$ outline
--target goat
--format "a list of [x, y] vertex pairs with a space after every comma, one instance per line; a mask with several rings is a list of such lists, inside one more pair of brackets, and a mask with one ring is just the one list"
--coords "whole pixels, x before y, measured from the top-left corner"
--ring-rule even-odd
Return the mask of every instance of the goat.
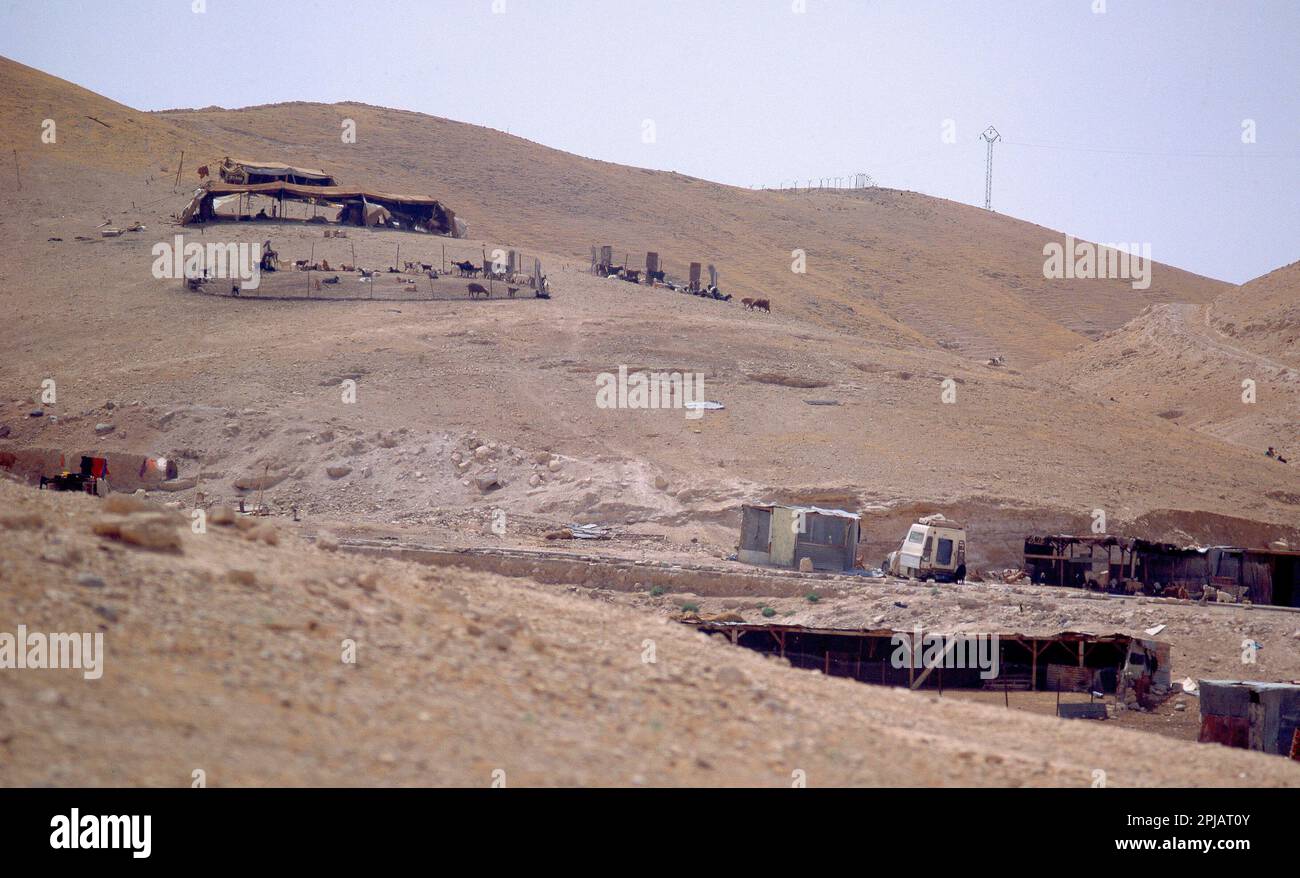
[[514, 298], [519, 289], [518, 287], [507, 287], [508, 298]]
[[487, 288], [477, 283], [471, 283], [467, 285], [469, 297], [473, 299], [481, 295], [482, 297], [486, 298], [490, 297], [490, 293]]
[[468, 276], [471, 277], [475, 276], [482, 270], [472, 262], [468, 261], [453, 261], [454, 266], [462, 277]]
[[746, 297], [748, 298], [742, 298], [741, 302], [742, 306], [746, 309], [752, 309], [752, 307], [755, 299]]
[[761, 310], [770, 314], [771, 308], [769, 300], [764, 298], [754, 300], [752, 304], [752, 309], [757, 310]]

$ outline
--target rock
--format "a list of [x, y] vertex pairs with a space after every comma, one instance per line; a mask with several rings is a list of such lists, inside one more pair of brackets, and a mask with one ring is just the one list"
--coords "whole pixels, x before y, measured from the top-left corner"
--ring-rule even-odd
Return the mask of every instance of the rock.
[[474, 458], [480, 462], [488, 460], [491, 456], [491, 452], [488, 446], [484, 445], [479, 445], [474, 451]]
[[332, 535], [326, 534], [319, 534], [316, 540], [316, 546], [325, 551], [336, 551], [339, 547], [339, 543]]
[[553, 472], [557, 472], [561, 470], [563, 464], [558, 460], [554, 459], [549, 462], [547, 466], [549, 471]]
[[1174, 706], [1174, 710], [1180, 712], [1186, 711], [1187, 707], [1184, 702], [1177, 702]]
[[9, 425], [0, 425], [0, 438], [4, 438], [9, 436], [11, 431]]
[[279, 533], [275, 526], [267, 522], [263, 522], [246, 530], [244, 534], [245, 539], [251, 541], [260, 541], [268, 545], [278, 545], [279, 541]]
[[495, 489], [503, 487], [496, 472], [489, 472], [474, 478], [474, 482], [476, 486], [481, 493], [487, 493]]
[[181, 549], [181, 538], [176, 528], [157, 521], [139, 521], [129, 518], [119, 527], [119, 537], [123, 542], [156, 551], [172, 551]]
[[333, 465], [326, 467], [326, 474], [332, 479], [337, 479], [342, 478], [348, 475], [352, 472], [352, 467], [345, 465]]
[[538, 487], [541, 483], [541, 479], [539, 475], [534, 472], [529, 478], [528, 483], [530, 487]]
[[806, 556], [799, 559], [799, 566], [798, 568], [800, 572], [808, 573], [812, 573], [814, 569], [812, 559]]
[[158, 483], [155, 487], [162, 491], [169, 492], [177, 492], [191, 489], [195, 487], [197, 483], [195, 479], [173, 479]]
[[246, 586], [253, 586], [257, 583], [257, 578], [254, 571], [246, 569], [232, 569], [227, 572], [227, 579], [233, 583]]
[[112, 494], [103, 501], [102, 508], [105, 512], [113, 514], [127, 515], [156, 512], [160, 509], [157, 505], [141, 496], [134, 494]]
[[662, 475], [657, 475], [654, 480], [655, 489], [663, 490], [667, 489], [669, 485], [668, 480]]
[[105, 422], [95, 424], [95, 433], [98, 435], [106, 435], [114, 432], [116, 428], [114, 424]]
[[76, 579], [78, 585], [89, 588], [105, 588], [105, 581], [100, 577], [87, 572], [79, 573]]
[[209, 510], [207, 516], [208, 523], [221, 526], [230, 526], [234, 524], [236, 515], [235, 511], [231, 507], [225, 506], [217, 506]]
[[251, 473], [236, 478], [231, 484], [238, 490], [259, 490], [272, 487], [285, 480], [289, 475], [289, 470], [285, 470]]

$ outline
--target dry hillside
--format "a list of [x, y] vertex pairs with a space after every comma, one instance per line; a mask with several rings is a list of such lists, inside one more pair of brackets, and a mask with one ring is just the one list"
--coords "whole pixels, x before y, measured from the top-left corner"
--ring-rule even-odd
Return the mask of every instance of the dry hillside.
[[[1043, 280], [1041, 249], [1048, 232], [1016, 220], [911, 193], [882, 190], [822, 197], [748, 191], [578, 158], [488, 130], [399, 111], [310, 105], [143, 114], [7, 61], [0, 114], [21, 162], [23, 189], [0, 194], [5, 228], [24, 253], [21, 273], [7, 267], [2, 290], [12, 317], [0, 334], [15, 366], [5, 377], [3, 418], [12, 448], [172, 455], [211, 498], [230, 497], [267, 468], [282, 475], [269, 500], [323, 517], [464, 530], [485, 503], [449, 456], [472, 431], [509, 449], [506, 489], [489, 500], [521, 515], [625, 523], [730, 550], [738, 500], [779, 495], [850, 504], [921, 504], [970, 510], [974, 532], [1010, 507], [1020, 515], [1086, 514], [1100, 505], [1119, 523], [1164, 510], [1199, 510], [1294, 526], [1300, 479], [1251, 453], [1026, 370], [1087, 342], [1084, 333], [1111, 329], [1152, 301], [1206, 302], [1225, 286], [1158, 265], [1147, 295], [1120, 282]], [[378, 267], [392, 264], [394, 249], [436, 261], [443, 242], [454, 256], [477, 255], [483, 245], [514, 244], [544, 255], [559, 293], [550, 303], [300, 303], [198, 298], [150, 275], [150, 246], [181, 231], [167, 222], [186, 196], [171, 191], [181, 148], [190, 185], [197, 162], [240, 153], [324, 165], [344, 180], [437, 194], [471, 223], [470, 241], [442, 241], [395, 233], [355, 231], [345, 246], [304, 225], [213, 226], [198, 235], [256, 242], [270, 236], [287, 259], [320, 256]], [[718, 263], [727, 290], [767, 292], [776, 312], [770, 315], [563, 270], [585, 264], [589, 244], [607, 241], [631, 252], [656, 247], [678, 273], [691, 256]], [[728, 407], [696, 423], [675, 412], [602, 411], [594, 406], [594, 376], [622, 365], [704, 372], [709, 395]], [[26, 417], [47, 377], [60, 379], [56, 421]], [[95, 231], [105, 221], [144, 221], [146, 232], [100, 241]], [[362, 383], [357, 406], [339, 406], [337, 383], [349, 375]], [[561, 457], [564, 469], [529, 486], [540, 455]], [[359, 124], [357, 144], [338, 142], [338, 116], [344, 111]], [[793, 247], [808, 250], [809, 274], [788, 271]], [[56, 145], [38, 140], [43, 117], [60, 123]], [[956, 404], [941, 404], [941, 381], [956, 381]], [[354, 469], [339, 482], [323, 471], [340, 462]], [[1008, 356], [1006, 369], [983, 364], [991, 350]], [[400, 449], [379, 435], [406, 430]]]

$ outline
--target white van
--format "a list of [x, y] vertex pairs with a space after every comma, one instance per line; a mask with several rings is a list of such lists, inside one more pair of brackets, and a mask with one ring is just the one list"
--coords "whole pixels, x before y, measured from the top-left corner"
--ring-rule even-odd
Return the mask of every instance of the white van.
[[949, 520], [926, 517], [911, 526], [899, 550], [889, 554], [884, 565], [886, 572], [901, 577], [950, 582], [963, 582], [966, 575], [966, 534], [962, 526]]

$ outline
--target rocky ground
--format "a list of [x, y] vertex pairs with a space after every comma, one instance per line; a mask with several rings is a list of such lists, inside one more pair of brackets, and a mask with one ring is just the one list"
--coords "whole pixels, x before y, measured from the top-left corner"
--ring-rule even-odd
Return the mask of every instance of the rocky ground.
[[349, 556], [311, 545], [265, 519], [215, 512], [205, 533], [193, 533], [187, 516], [137, 498], [45, 494], [0, 481], [0, 617], [38, 631], [103, 632], [103, 676], [92, 681], [76, 670], [9, 670], [0, 703], [0, 784], [189, 786], [199, 770], [208, 785], [660, 785], [789, 786], [800, 771], [810, 785], [1092, 785], [1099, 769], [1109, 785], [1300, 785], [1300, 767], [1277, 758], [1121, 729], [835, 679], [716, 642], [658, 613], [625, 606], [602, 595], [460, 571]]

